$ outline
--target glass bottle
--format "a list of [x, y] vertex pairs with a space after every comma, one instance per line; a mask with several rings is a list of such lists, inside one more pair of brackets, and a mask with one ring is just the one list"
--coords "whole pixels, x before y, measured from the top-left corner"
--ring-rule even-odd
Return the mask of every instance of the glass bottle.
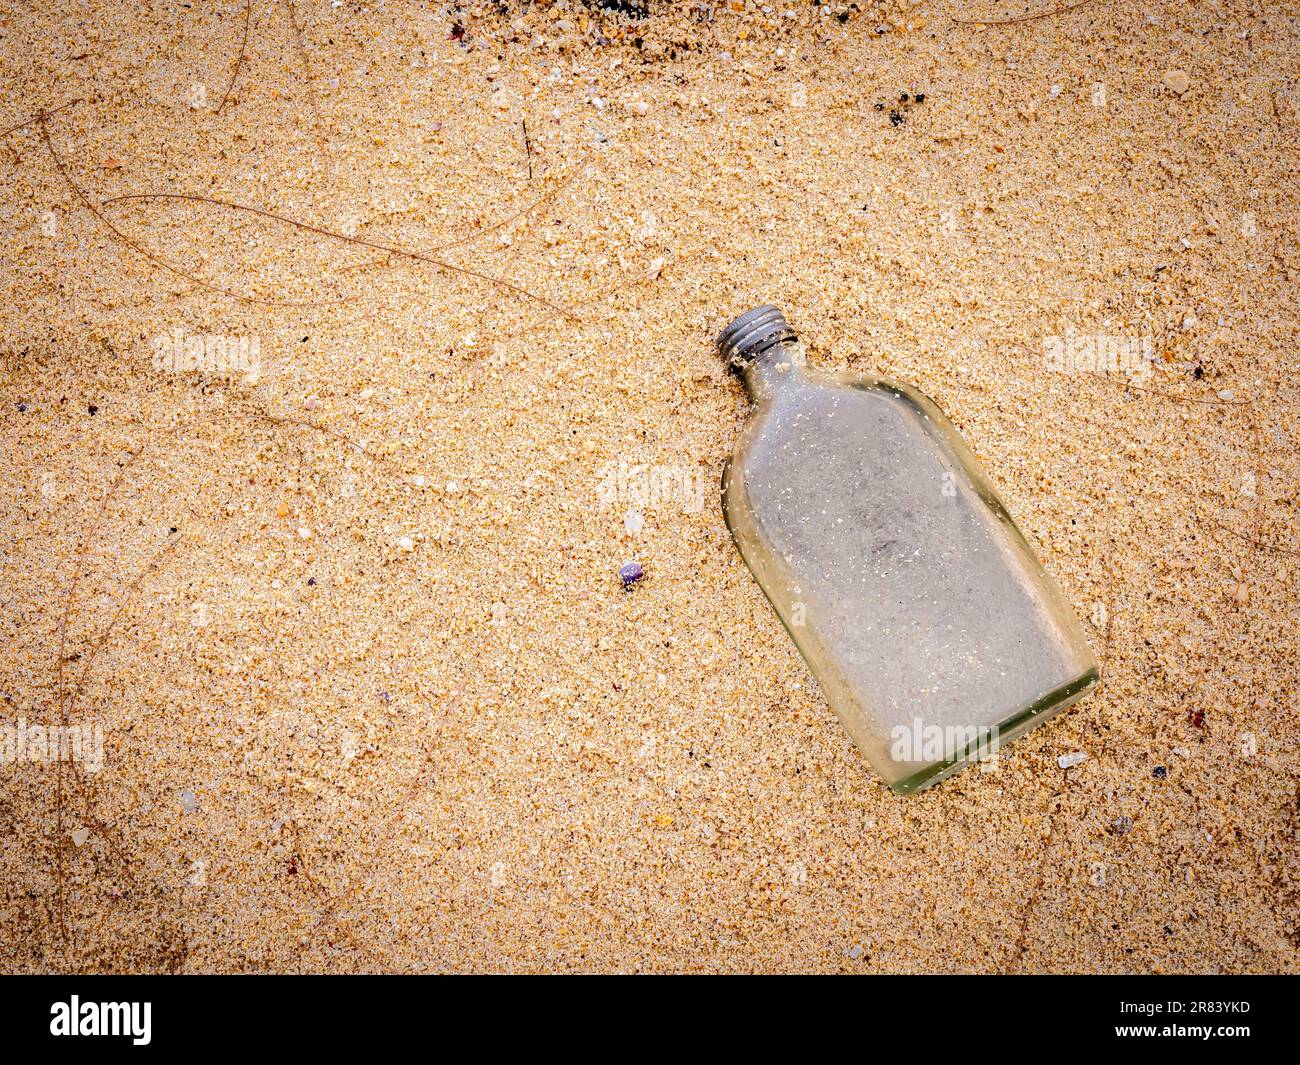
[[763, 305], [733, 320], [716, 341], [722, 357], [740, 374], [754, 406], [723, 473], [722, 500], [726, 522], [744, 559], [852, 738], [894, 792], [907, 795], [936, 783], [967, 763], [996, 756], [997, 749], [1077, 701], [1099, 681], [1098, 666], [1079, 624], [1007, 512], [958, 431], [931, 400], [910, 387], [881, 377], [828, 373], [805, 367], [804, 348], [778, 308]]

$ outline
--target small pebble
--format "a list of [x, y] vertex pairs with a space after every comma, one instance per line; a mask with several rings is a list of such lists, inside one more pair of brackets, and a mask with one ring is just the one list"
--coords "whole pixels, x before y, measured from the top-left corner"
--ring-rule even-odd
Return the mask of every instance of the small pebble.
[[1180, 69], [1172, 69], [1165, 72], [1163, 79], [1165, 85], [1172, 91], [1180, 96], [1187, 92], [1190, 86], [1190, 78], [1188, 74]]
[[75, 846], [82, 847], [88, 840], [90, 835], [90, 831], [83, 827], [71, 831], [71, 838]]
[[644, 527], [644, 516], [637, 510], [633, 509], [629, 509], [625, 515], [624, 520], [625, 529], [628, 534], [634, 536], [640, 534]]
[[1152, 769], [1152, 774], [1155, 779], [1161, 780], [1167, 778], [1167, 771], [1166, 767], [1162, 765], [1158, 765]]
[[1110, 827], [1111, 834], [1123, 835], [1129, 832], [1133, 826], [1133, 819], [1129, 816], [1125, 815], [1121, 815], [1114, 818]]
[[629, 589], [644, 577], [644, 571], [642, 565], [638, 562], [634, 561], [629, 561], [621, 566], [618, 573], [625, 589]]
[[1058, 757], [1058, 766], [1063, 769], [1068, 769], [1081, 764], [1087, 759], [1086, 753], [1081, 751], [1076, 751]]
[[186, 813], [194, 813], [200, 808], [195, 794], [189, 789], [181, 790], [180, 799], [182, 810]]
[[412, 537], [408, 536], [402, 536], [395, 542], [399, 549], [405, 552], [409, 552], [413, 551], [415, 547], [415, 543]]
[[861, 959], [865, 952], [863, 947], [860, 945], [854, 945], [847, 953], [849, 958], [855, 961]]

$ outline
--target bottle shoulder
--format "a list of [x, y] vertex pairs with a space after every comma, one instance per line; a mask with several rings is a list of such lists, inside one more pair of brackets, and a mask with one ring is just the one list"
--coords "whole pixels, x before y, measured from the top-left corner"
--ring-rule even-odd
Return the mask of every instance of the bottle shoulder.
[[761, 397], [752, 408], [737, 443], [737, 452], [763, 435], [774, 433], [812, 433], [838, 435], [860, 432], [909, 432], [920, 426], [940, 431], [951, 431], [951, 424], [932, 399], [914, 387], [887, 377], [860, 373], [806, 370]]
[[962, 434], [930, 397], [908, 384], [877, 375], [809, 370], [798, 379], [764, 397], [755, 407], [736, 440], [724, 475], [724, 489], [734, 496], [804, 481], [849, 483], [859, 479], [876, 484], [870, 491], [890, 491], [878, 486], [913, 478], [928, 484], [949, 475], [969, 484], [977, 496], [1005, 523], [1015, 527], [994, 486]]
[[816, 388], [832, 391], [848, 390], [873, 396], [887, 401], [913, 406], [935, 406], [932, 399], [914, 386], [887, 376], [850, 371], [839, 371], [813, 370], [806, 375]]
[[854, 371], [839, 371], [809, 368], [793, 369], [788, 376], [783, 374], [774, 378], [775, 386], [755, 401], [753, 409], [756, 413], [767, 408], [809, 403], [835, 396], [861, 395], [901, 404], [927, 408], [935, 407], [934, 400], [913, 385], [886, 376]]

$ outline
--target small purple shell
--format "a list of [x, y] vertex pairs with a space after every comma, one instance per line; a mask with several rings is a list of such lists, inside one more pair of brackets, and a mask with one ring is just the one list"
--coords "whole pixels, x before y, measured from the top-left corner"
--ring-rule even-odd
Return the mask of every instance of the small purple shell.
[[644, 575], [644, 571], [642, 566], [639, 562], [633, 561], [629, 561], [621, 566], [618, 573], [625, 589], [630, 589], [634, 584], [642, 579]]

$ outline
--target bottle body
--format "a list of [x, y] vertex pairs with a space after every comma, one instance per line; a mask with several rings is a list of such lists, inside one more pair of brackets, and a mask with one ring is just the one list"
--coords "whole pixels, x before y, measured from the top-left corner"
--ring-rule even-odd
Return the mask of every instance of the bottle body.
[[998, 498], [961, 436], [931, 400], [907, 386], [877, 377], [827, 374], [805, 368], [798, 339], [784, 339], [755, 355], [743, 372], [755, 405], [723, 474], [723, 509], [740, 552], [816, 677], [828, 701], [868, 760], [894, 790], [906, 794], [930, 786], [971, 761], [980, 760], [1081, 697], [1098, 681], [1098, 667], [1080, 626]]

